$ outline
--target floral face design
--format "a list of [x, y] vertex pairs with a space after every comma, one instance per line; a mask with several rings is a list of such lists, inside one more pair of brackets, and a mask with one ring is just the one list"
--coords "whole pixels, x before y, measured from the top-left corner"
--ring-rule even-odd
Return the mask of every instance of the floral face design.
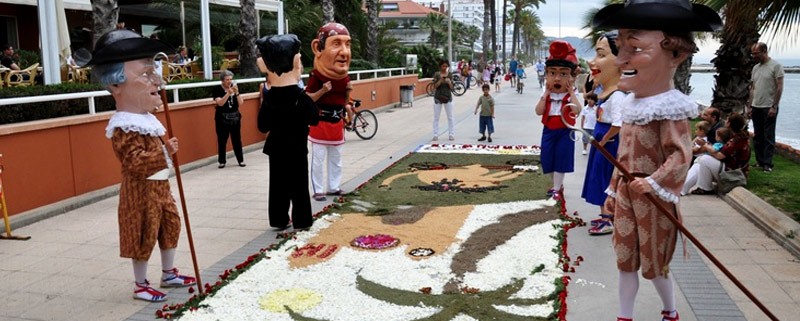
[[562, 93], [569, 92], [572, 86], [573, 80], [572, 73], [572, 69], [567, 67], [552, 66], [550, 67], [546, 67], [546, 82], [551, 93]]
[[638, 99], [651, 96], [671, 90], [673, 86], [672, 79], [677, 65], [680, 60], [672, 56], [672, 52], [662, 48], [661, 43], [665, 38], [662, 31], [619, 29], [619, 53], [616, 62], [621, 71], [619, 86], [620, 90], [633, 92]]
[[347, 76], [349, 69], [351, 58], [351, 37], [348, 35], [335, 35], [326, 38], [324, 47], [320, 52], [312, 43], [312, 48], [315, 55], [314, 68], [324, 76], [331, 79], [342, 79]]
[[601, 37], [596, 44], [596, 57], [589, 62], [589, 66], [592, 76], [598, 84], [602, 84], [606, 89], [608, 84], [618, 80], [620, 76], [620, 70], [616, 65], [616, 57], [611, 51], [607, 37]]

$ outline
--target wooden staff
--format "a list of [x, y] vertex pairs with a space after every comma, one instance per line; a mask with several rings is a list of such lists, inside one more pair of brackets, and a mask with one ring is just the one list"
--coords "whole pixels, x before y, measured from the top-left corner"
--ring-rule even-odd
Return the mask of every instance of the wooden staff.
[[[181, 174], [179, 167], [179, 165], [177, 150], [172, 156], [181, 203], [186, 229], [192, 260], [196, 281], [197, 279], [196, 285], [198, 289], [198, 294], [203, 295], [203, 290], [200, 272], [197, 261], [188, 213], [183, 188]], [[173, 137], [174, 132], [172, 127], [168, 104], [168, 100], [166, 94], [166, 83], [162, 80], [160, 87], [160, 95], [162, 100], [168, 133], [167, 134], [168, 137]], [[168, 57], [165, 53], [161, 52], [154, 56], [154, 60], [165, 59], [165, 61]], [[160, 77], [163, 75], [157, 75]]]
[[[772, 320], [776, 321], [780, 320], [750, 292], [715, 256], [711, 254], [709, 250], [673, 216], [670, 213], [656, 198], [652, 193], [644, 193], [643, 195], [656, 206], [660, 213], [666, 217], [711, 261], [755, 304]], [[633, 182], [635, 178], [621, 163], [594, 139], [593, 135], [588, 135], [587, 132], [568, 123], [562, 112], [561, 118], [566, 127], [574, 131], [580, 132], [588, 138], [592, 146], [598, 150], [606, 159], [614, 165], [628, 182]], [[564, 108], [569, 108], [576, 105], [569, 102]]]

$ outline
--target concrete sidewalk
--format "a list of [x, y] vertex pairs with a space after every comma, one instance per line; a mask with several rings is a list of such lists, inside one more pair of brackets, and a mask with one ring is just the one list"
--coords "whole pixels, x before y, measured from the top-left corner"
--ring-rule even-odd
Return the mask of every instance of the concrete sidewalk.
[[[15, 230], [15, 234], [33, 236], [29, 241], [0, 241], [0, 285], [6, 293], [0, 303], [0, 320], [153, 320], [155, 310], [162, 306], [132, 299], [132, 270], [129, 260], [119, 258], [116, 210], [118, 198], [112, 197]], [[214, 156], [181, 168], [198, 167], [182, 175], [195, 245], [203, 283], [214, 283], [217, 275], [276, 240], [267, 220], [268, 163], [261, 151], [261, 143], [248, 147], [245, 168], [233, 166], [218, 170]], [[800, 308], [800, 266], [798, 260], [724, 201], [716, 196], [690, 196], [681, 201], [686, 226], [764, 303], [782, 320], [794, 319]], [[416, 99], [412, 108], [390, 108], [378, 113], [379, 129], [373, 140], [365, 141], [348, 132], [343, 156], [345, 191], [351, 190], [421, 144], [431, 142], [432, 97]], [[568, 296], [569, 320], [613, 320], [617, 309], [617, 275], [609, 236], [589, 237], [585, 227], [573, 229], [569, 235], [569, 253], [573, 258], [581, 254], [585, 259], [573, 274]], [[689, 245], [690, 258], [686, 260], [677, 254], [672, 266], [678, 286], [678, 308], [683, 320], [766, 320], [765, 316]], [[517, 94], [506, 81], [500, 94], [492, 92], [497, 105], [494, 144], [538, 145], [541, 137], [541, 124], [531, 105], [542, 93], [529, 78], [523, 95]], [[481, 90], [473, 89], [455, 100], [456, 143], [476, 143], [478, 119], [472, 113]], [[566, 185], [567, 207], [570, 212], [577, 211], [586, 220], [594, 218], [598, 210], [579, 199], [587, 159], [576, 149], [576, 172], [567, 176]], [[651, 284], [642, 280], [636, 308], [636, 320], [657, 320], [662, 306]], [[178, 248], [177, 266], [184, 272], [194, 274], [185, 233]], [[189, 296], [185, 288], [170, 291], [168, 304], [181, 303]], [[150, 280], [159, 278], [160, 260], [155, 252], [148, 273]], [[311, 202], [318, 211], [328, 202]], [[446, 128], [446, 117], [442, 115], [442, 128]], [[173, 178], [173, 192], [178, 192]]]

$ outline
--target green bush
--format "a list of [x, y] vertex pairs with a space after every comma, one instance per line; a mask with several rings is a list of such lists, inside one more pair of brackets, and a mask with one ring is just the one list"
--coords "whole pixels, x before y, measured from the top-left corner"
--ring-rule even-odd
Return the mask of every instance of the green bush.
[[[83, 114], [87, 114], [89, 110], [87, 97], [86, 98], [74, 99], [22, 104], [17, 104], [0, 106], [0, 124], [5, 124], [53, 118]], [[56, 85], [21, 87], [12, 87], [0, 89], [0, 98], [8, 98], [32, 96], [49, 95], [103, 90], [102, 86], [95, 84], [85, 84], [66, 83]], [[114, 110], [113, 98], [109, 96], [95, 98], [95, 107], [97, 112]]]

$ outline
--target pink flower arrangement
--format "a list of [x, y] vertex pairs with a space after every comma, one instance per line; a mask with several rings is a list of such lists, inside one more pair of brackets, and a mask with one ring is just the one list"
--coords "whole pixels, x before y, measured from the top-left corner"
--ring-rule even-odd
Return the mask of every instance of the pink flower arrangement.
[[376, 234], [374, 235], [367, 235], [356, 237], [351, 243], [352, 246], [361, 248], [370, 249], [383, 249], [395, 246], [400, 243], [398, 239], [389, 235], [381, 234]]

